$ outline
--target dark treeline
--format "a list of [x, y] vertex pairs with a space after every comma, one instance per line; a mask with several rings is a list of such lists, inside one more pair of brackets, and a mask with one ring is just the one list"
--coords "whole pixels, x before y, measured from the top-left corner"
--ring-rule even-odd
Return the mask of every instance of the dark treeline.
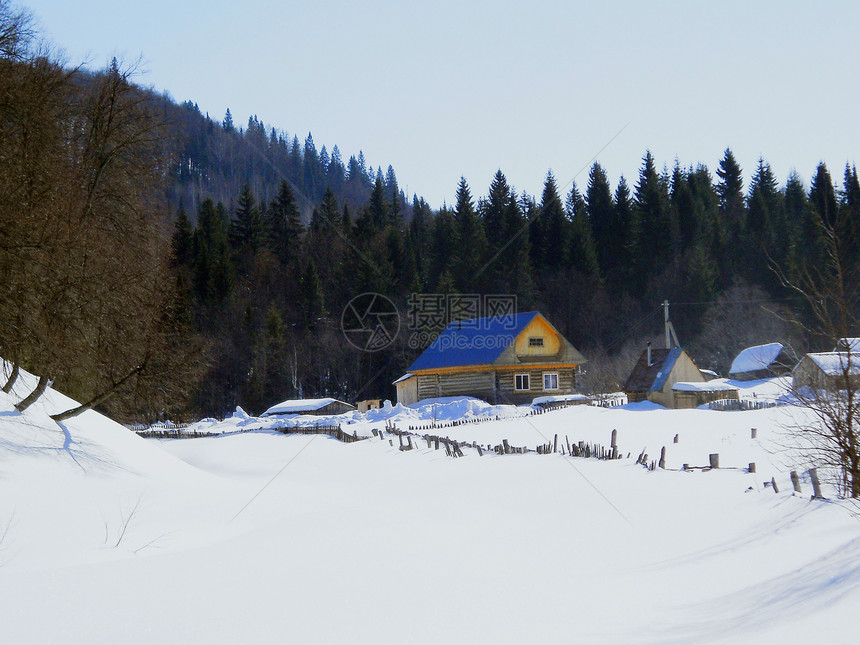
[[824, 163], [818, 166], [808, 187], [794, 174], [780, 187], [766, 161], [761, 159], [748, 181], [728, 148], [713, 175], [704, 165], [661, 170], [647, 151], [633, 186], [623, 176], [613, 188], [603, 168], [595, 162], [583, 187], [572, 184], [564, 195], [550, 172], [539, 197], [516, 191], [499, 170], [485, 194], [476, 198], [464, 178], [458, 184], [454, 206], [433, 210], [417, 196], [406, 209], [393, 172], [376, 174], [367, 200], [358, 207], [339, 199], [327, 185], [306, 226], [301, 223], [299, 201], [290, 183], [282, 180], [275, 195], [262, 198], [248, 182], [241, 187], [233, 208], [206, 198], [192, 215], [180, 211], [173, 240], [177, 276], [196, 326], [209, 341], [212, 371], [196, 393], [197, 412], [217, 413], [239, 403], [255, 413], [285, 397], [330, 395], [348, 400], [394, 396], [392, 383], [419, 353], [404, 326], [393, 344], [380, 352], [361, 352], [348, 343], [341, 331], [341, 314], [351, 298], [366, 291], [384, 294], [395, 302], [406, 325], [410, 294], [514, 294], [520, 311], [539, 309], [591, 360], [581, 387], [589, 389], [617, 388], [645, 341], [661, 338], [661, 301], [671, 300], [673, 324], [702, 367], [725, 373], [735, 353], [745, 345], [782, 340], [799, 353], [816, 342], [786, 321], [804, 317], [803, 303], [779, 279], [775, 266], [791, 276], [826, 262], [826, 227], [838, 226], [846, 261], [857, 266], [860, 187], [855, 168], [847, 166], [837, 186]]

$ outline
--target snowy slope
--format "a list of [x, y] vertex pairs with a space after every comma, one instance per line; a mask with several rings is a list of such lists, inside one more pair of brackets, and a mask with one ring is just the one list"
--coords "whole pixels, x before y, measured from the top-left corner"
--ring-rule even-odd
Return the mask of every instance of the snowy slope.
[[[623, 452], [656, 454], [667, 445], [667, 470], [648, 471], [627, 458], [613, 462], [535, 454], [500, 456], [464, 449], [465, 457], [454, 460], [418, 441], [416, 450], [401, 453], [395, 436], [344, 445], [323, 435], [287, 436], [265, 430], [190, 440], [143, 440], [95, 414], [68, 423], [68, 436], [38, 410], [15, 416], [5, 398], [0, 409], [0, 525], [12, 518], [0, 551], [0, 601], [4, 642], [27, 643], [284, 643], [534, 643], [847, 642], [855, 634], [853, 611], [860, 598], [860, 525], [845, 506], [790, 493], [786, 472], [797, 465], [789, 453], [777, 451], [787, 408], [740, 412], [604, 409], [578, 406], [544, 414], [448, 427], [441, 434], [486, 444], [506, 440], [533, 446], [557, 435], [607, 444], [614, 427]], [[720, 452], [721, 470], [681, 472], [680, 464], [705, 465], [710, 452]], [[350, 429], [369, 434], [387, 420], [354, 419]], [[143, 500], [117, 547], [122, 517], [141, 495]], [[781, 485], [779, 495], [761, 485], [773, 475]], [[412, 412], [401, 411], [395, 422], [403, 426]], [[745, 472], [749, 461], [759, 464], [756, 475]], [[483, 406], [460, 402], [466, 412]]]

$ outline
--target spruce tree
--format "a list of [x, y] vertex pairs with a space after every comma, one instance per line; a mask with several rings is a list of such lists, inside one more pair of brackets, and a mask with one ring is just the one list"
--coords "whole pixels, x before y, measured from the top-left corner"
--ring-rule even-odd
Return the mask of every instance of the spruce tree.
[[288, 182], [284, 178], [281, 182], [276, 198], [272, 201], [267, 212], [267, 247], [279, 260], [283, 266], [292, 261], [297, 257], [302, 228], [299, 211], [295, 201], [293, 193]]
[[585, 200], [579, 192], [574, 182], [566, 200], [567, 215], [570, 221], [569, 247], [568, 251], [569, 265], [584, 275], [590, 277], [599, 277], [599, 268], [595, 243]]
[[571, 231], [570, 224], [559, 194], [555, 179], [551, 171], [546, 176], [539, 208], [540, 216], [540, 226], [542, 231], [541, 248], [539, 252], [541, 267], [551, 272], [556, 271], [565, 265], [568, 257]]
[[613, 241], [619, 233], [615, 226], [615, 210], [612, 199], [611, 189], [606, 172], [599, 163], [595, 162], [592, 166], [589, 176], [585, 199], [586, 205], [586, 211], [593, 235], [597, 253], [597, 260], [602, 273], [606, 274], [615, 269], [619, 260], [617, 250], [613, 248]]
[[173, 267], [181, 267], [190, 265], [192, 259], [193, 245], [193, 231], [188, 217], [184, 208], [180, 205], [171, 240], [171, 250], [172, 248], [171, 263]]
[[470, 190], [465, 178], [461, 177], [457, 190], [454, 217], [456, 243], [452, 249], [452, 273], [458, 289], [462, 292], [474, 292], [480, 289], [476, 281], [476, 274], [482, 269], [486, 252], [486, 238], [483, 225], [475, 210]]
[[238, 252], [250, 251], [253, 255], [261, 248], [265, 240], [265, 228], [263, 218], [257, 206], [249, 185], [245, 183], [238, 199], [234, 217], [230, 227], [230, 244]]
[[727, 148], [716, 172], [719, 179], [716, 189], [719, 200], [719, 210], [720, 216], [719, 225], [722, 232], [722, 249], [717, 260], [724, 275], [729, 275], [734, 272], [734, 268], [742, 265], [745, 252], [743, 248], [742, 239], [745, 229], [746, 210], [743, 189], [742, 169], [735, 159], [731, 150]]
[[668, 187], [662, 177], [657, 173], [654, 159], [650, 151], [646, 151], [635, 192], [634, 205], [640, 229], [640, 234], [635, 255], [640, 259], [643, 279], [660, 272], [666, 267], [670, 259], [671, 224], [668, 200]]

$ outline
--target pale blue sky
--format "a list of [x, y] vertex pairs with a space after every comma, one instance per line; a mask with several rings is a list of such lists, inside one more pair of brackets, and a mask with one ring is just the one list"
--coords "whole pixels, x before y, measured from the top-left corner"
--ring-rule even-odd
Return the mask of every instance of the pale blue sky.
[[[614, 183], [622, 173], [633, 186], [646, 148], [650, 148], [661, 165], [704, 163], [713, 171], [727, 146], [732, 148], [748, 179], [760, 155], [770, 162], [781, 183], [793, 167], [806, 181], [822, 159], [840, 181], [845, 162], [855, 163], [860, 142], [858, 73], [860, 8], [859, 2], [565, 2], [445, 1], [426, 3], [244, 0], [116, 2], [101, 0], [33, 0], [21, 3], [32, 11], [47, 37], [64, 51], [70, 64], [84, 60], [99, 68], [115, 54], [129, 60], [143, 56], [141, 83], [169, 93], [177, 101], [191, 100], [219, 121], [229, 106], [237, 124], [245, 125], [250, 114], [303, 139], [311, 130], [318, 149], [338, 144], [345, 157], [362, 149], [372, 166], [393, 164], [401, 187], [424, 196], [435, 207], [453, 199], [459, 176], [466, 176], [474, 195], [484, 195], [498, 167], [516, 188], [538, 196], [549, 168], [563, 186], [627, 123], [625, 130], [598, 156]], [[587, 182], [587, 169], [576, 178], [581, 190]]]

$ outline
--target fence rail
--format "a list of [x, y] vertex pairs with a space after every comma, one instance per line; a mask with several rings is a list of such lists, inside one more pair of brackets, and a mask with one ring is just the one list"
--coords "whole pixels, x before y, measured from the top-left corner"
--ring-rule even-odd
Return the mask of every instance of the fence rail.
[[745, 411], [765, 409], [776, 407], [778, 404], [772, 401], [762, 401], [747, 399], [720, 399], [712, 401], [708, 404], [708, 409], [722, 411]]

